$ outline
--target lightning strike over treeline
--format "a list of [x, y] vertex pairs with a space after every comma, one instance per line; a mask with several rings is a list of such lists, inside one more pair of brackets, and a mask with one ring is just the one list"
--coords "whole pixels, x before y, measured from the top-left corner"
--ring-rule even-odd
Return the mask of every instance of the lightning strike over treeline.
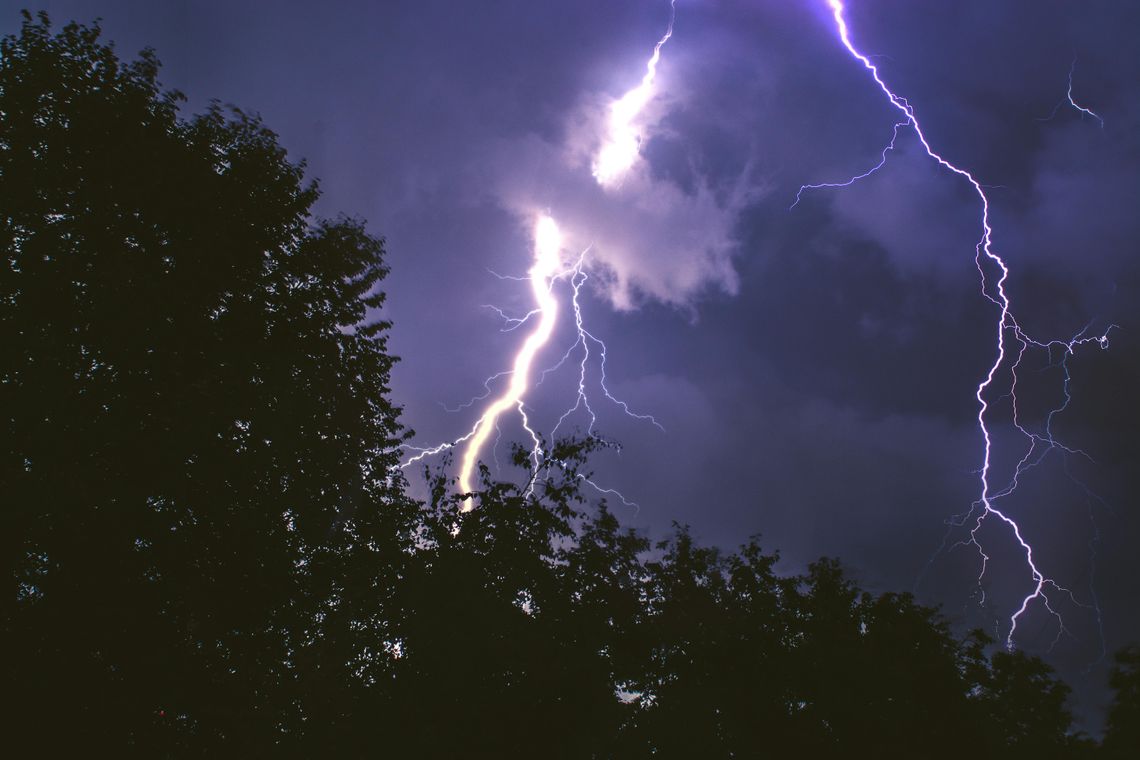
[[[1007, 262], [994, 250], [990, 200], [982, 183], [969, 171], [945, 158], [932, 147], [911, 104], [888, 86], [876, 64], [853, 44], [842, 0], [827, 0], [839, 39], [849, 54], [866, 70], [892, 106], [902, 115], [903, 120], [895, 125], [890, 142], [883, 150], [880, 161], [870, 169], [843, 181], [803, 185], [791, 207], [799, 203], [805, 190], [848, 187], [876, 172], [886, 164], [888, 153], [894, 148], [901, 128], [911, 128], [928, 157], [969, 184], [980, 202], [980, 237], [975, 247], [975, 261], [981, 279], [983, 296], [999, 309], [995, 327], [996, 348], [994, 361], [976, 388], [975, 397], [978, 404], [977, 423], [984, 444], [980, 472], [980, 496], [960, 521], [951, 521], [952, 528], [972, 524], [968, 537], [956, 545], [973, 546], [982, 561], [977, 584], [981, 590], [990, 558], [978, 533], [988, 521], [996, 520], [1005, 525], [1022, 552], [1031, 587], [1008, 620], [1006, 646], [1013, 649], [1019, 621], [1037, 601], [1056, 619], [1059, 639], [1067, 630], [1054, 598], [1061, 597], [1083, 607], [1072, 592], [1045, 574], [1021, 525], [995, 503], [1015, 492], [1020, 477], [1054, 448], [1073, 455], [1084, 453], [1063, 445], [1054, 438], [1052, 428], [1054, 417], [1064, 411], [1070, 401], [1068, 358], [1081, 346], [1092, 344], [1107, 349], [1110, 326], [1100, 335], [1088, 336], [1087, 327], [1070, 340], [1036, 340], [1025, 333], [1015, 317], [1005, 285], [1010, 273]], [[1048, 413], [1043, 434], [1030, 431], [1019, 419], [1017, 397], [1018, 370], [1025, 353], [1032, 348], [1046, 351], [1051, 360], [1054, 351], [1061, 353], [1060, 366], [1064, 369], [1063, 402]], [[1012, 426], [1027, 439], [1027, 447], [1005, 488], [994, 489], [992, 395], [998, 389], [999, 373], [1007, 364], [1009, 381], [1004, 389], [1013, 409]], [[1104, 124], [1099, 115], [1077, 104], [1072, 93], [1073, 64], [1069, 76], [1066, 103]], [[987, 277], [986, 268], [997, 269], [997, 278]]]
[[[801, 185], [790, 207], [795, 208], [809, 191], [850, 187], [883, 169], [904, 130], [912, 132], [928, 157], [946, 171], [968, 184], [980, 204], [979, 234], [974, 256], [983, 295], [996, 309], [994, 359], [975, 388], [977, 426], [983, 443], [979, 472], [980, 494], [967, 512], [948, 522], [952, 529], [967, 527], [968, 536], [954, 546], [970, 546], [978, 553], [980, 568], [977, 583], [984, 602], [983, 584], [991, 558], [981, 536], [982, 527], [992, 522], [1005, 528], [1022, 555], [1030, 587], [1007, 620], [1005, 643], [1013, 649], [1019, 623], [1035, 603], [1055, 618], [1059, 637], [1068, 631], [1057, 604], [1062, 599], [1082, 607], [1094, 606], [1081, 604], [1074, 593], [1047, 575], [1022, 525], [999, 502], [1015, 493], [1022, 476], [1055, 450], [1067, 455], [1088, 455], [1055, 439], [1052, 424], [1071, 402], [1068, 359], [1087, 344], [1107, 349], [1110, 326], [1098, 335], [1090, 335], [1087, 327], [1069, 340], [1039, 340], [1027, 334], [1016, 319], [1006, 287], [1010, 271], [1005, 259], [994, 249], [990, 199], [979, 178], [934, 149], [912, 105], [893, 90], [872, 58], [859, 50], [852, 39], [843, 0], [825, 0], [843, 49], [866, 71], [899, 117], [875, 165], [844, 180]], [[458, 476], [458, 490], [465, 496], [473, 493], [473, 477], [483, 451], [505, 414], [515, 410], [531, 439], [533, 471], [536, 475], [543, 453], [543, 441], [528, 417], [526, 395], [577, 355], [578, 377], [576, 398], [554, 423], [551, 436], [575, 413], [585, 413], [590, 434], [598, 417], [587, 393], [587, 366], [593, 354], [599, 361], [602, 395], [627, 415], [660, 426], [652, 416], [635, 413], [606, 388], [606, 345], [584, 326], [581, 298], [588, 250], [566, 260], [561, 230], [551, 213], [539, 215], [534, 230], [534, 260], [526, 277], [517, 279], [530, 282], [534, 305], [528, 313], [517, 319], [492, 306], [513, 332], [535, 322], [515, 355], [511, 369], [493, 375], [484, 382], [485, 393], [459, 408], [489, 399], [494, 382], [509, 376], [507, 387], [488, 403], [466, 435], [431, 448], [409, 448], [416, 452], [404, 465], [462, 446]], [[654, 46], [640, 83], [610, 104], [591, 168], [596, 183], [607, 191], [616, 191], [640, 158], [645, 110], [656, 94], [656, 79], [663, 48], [673, 35], [676, 9], [672, 0], [667, 28]], [[1042, 432], [1034, 432], [1021, 418], [1018, 405], [1018, 373], [1024, 357], [1031, 350], [1044, 351], [1052, 364], [1063, 369], [1063, 402], [1048, 412]], [[1027, 442], [1006, 485], [995, 485], [995, 393], [1011, 401], [1012, 426]], [[568, 295], [577, 339], [554, 365], [536, 374], [535, 362], [553, 336], [561, 310], [556, 290], [561, 282]], [[1073, 61], [1064, 103], [1104, 124], [1100, 115], [1076, 102], [1073, 93]], [[625, 504], [634, 504], [618, 493], [587, 481], [601, 492], [618, 496]], [[466, 512], [476, 505], [469, 498], [462, 507]]]
[[[515, 356], [511, 370], [498, 373], [483, 382], [488, 394], [473, 401], [489, 397], [491, 384], [500, 377], [511, 377], [506, 390], [489, 404], [467, 434], [453, 441], [428, 448], [406, 447], [416, 452], [402, 467], [459, 446], [464, 446], [457, 478], [460, 494], [470, 494], [474, 491], [472, 479], [482, 451], [503, 414], [515, 408], [533, 445], [531, 457], [535, 474], [541, 461], [543, 441], [530, 422], [525, 405], [525, 395], [533, 386], [533, 367], [537, 354], [548, 344], [557, 323], [560, 305], [553, 292], [557, 281], [568, 281], [577, 339], [554, 366], [542, 372], [539, 381], [565, 364], [578, 349], [581, 353], [575, 402], [560, 415], [552, 430], [552, 436], [572, 414], [583, 408], [589, 419], [587, 433], [591, 435], [597, 418], [587, 392], [587, 365], [591, 356], [591, 344], [598, 350], [601, 394], [626, 415], [664, 429], [653, 416], [632, 411], [627, 403], [615, 397], [606, 385], [606, 344], [585, 327], [581, 302], [582, 288], [588, 278], [585, 269], [587, 248], [570, 265], [563, 262], [563, 240], [558, 225], [550, 214], [541, 214], [535, 226], [534, 261], [525, 280], [530, 281], [535, 307], [522, 318], [509, 317], [499, 308], [490, 306], [515, 330], [537, 316], [538, 323], [527, 337]], [[675, 0], [670, 0], [670, 14], [665, 34], [656, 42], [641, 82], [610, 105], [606, 133], [592, 166], [594, 179], [604, 188], [616, 187], [638, 160], [641, 142], [640, 126], [635, 122], [655, 95], [655, 83], [662, 47], [672, 37], [675, 18]], [[638, 506], [614, 489], [602, 487], [580, 474], [580, 478], [600, 492], [615, 496], [628, 506]], [[474, 501], [466, 500], [463, 511], [474, 509]]]

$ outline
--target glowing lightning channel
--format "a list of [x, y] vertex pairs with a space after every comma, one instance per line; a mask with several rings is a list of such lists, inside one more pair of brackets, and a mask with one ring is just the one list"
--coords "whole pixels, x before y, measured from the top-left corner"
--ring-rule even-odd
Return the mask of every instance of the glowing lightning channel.
[[665, 34], [656, 44], [647, 65], [646, 72], [638, 86], [628, 92], [612, 104], [609, 117], [607, 138], [603, 144], [593, 165], [593, 175], [602, 186], [608, 188], [618, 184], [638, 159], [641, 137], [634, 121], [652, 98], [661, 49], [672, 36], [676, 11], [675, 0], [671, 0], [670, 18]]
[[[974, 546], [982, 559], [979, 586], [984, 576], [989, 559], [977, 535], [987, 519], [996, 518], [1007, 526], [1022, 550], [1034, 585], [1010, 618], [1006, 646], [1012, 649], [1018, 622], [1037, 599], [1060, 624], [1059, 637], [1068, 631], [1050, 599], [1050, 593], [1058, 592], [1077, 604], [1073, 593], [1047, 577], [1038, 569], [1031, 544], [1023, 537], [1021, 528], [1015, 520], [994, 506], [994, 502], [1012, 493], [1020, 476], [1039, 461], [1032, 456], [1038, 444], [1043, 444], [1045, 449], [1060, 448], [1070, 453], [1084, 453], [1060, 445], [1052, 435], [1052, 421], [1069, 403], [1068, 357], [1081, 345], [1094, 343], [1105, 349], [1108, 343], [1108, 329], [1101, 336], [1089, 337], [1082, 333], [1068, 341], [1038, 341], [1026, 336], [1014, 317], [1005, 287], [1009, 272], [1006, 262], [993, 250], [989, 200], [982, 184], [968, 171], [957, 166], [933, 150], [911, 105], [888, 86], [874, 63], [853, 45], [846, 20], [843, 0], [827, 0], [840, 40], [850, 55], [864, 67], [889, 101], [906, 119], [895, 125], [893, 136], [876, 166], [843, 182], [802, 186], [797, 194], [795, 206], [806, 189], [847, 187], [879, 170], [885, 164], [887, 153], [894, 147], [900, 127], [910, 126], [929, 157], [947, 170], [967, 181], [981, 202], [981, 237], [976, 246], [975, 260], [982, 282], [982, 294], [999, 308], [995, 360], [974, 393], [978, 403], [977, 422], [984, 441], [984, 452], [980, 474], [981, 496], [959, 525], [963, 525], [977, 512], [967, 543]], [[1013, 398], [1015, 427], [1030, 439], [1030, 450], [1019, 463], [1010, 484], [996, 493], [991, 490], [991, 457], [993, 444], [987, 418], [990, 406], [985, 397], [1007, 356], [1007, 331], [1018, 346], [1011, 368], [1010, 394]], [[1064, 403], [1048, 415], [1044, 435], [1030, 433], [1016, 418], [1016, 396], [1017, 370], [1023, 355], [1030, 346], [1050, 350], [1060, 348], [1065, 376]], [[1001, 271], [992, 289], [988, 285], [983, 265], [986, 258]], [[1103, 122], [1098, 115], [1076, 103], [1072, 96], [1072, 72], [1070, 68], [1067, 102], [1078, 110]]]
[[[535, 355], [549, 341], [557, 318], [558, 304], [552, 293], [552, 284], [561, 267], [562, 236], [556, 223], [550, 216], [544, 215], [538, 219], [535, 230], [534, 262], [528, 273], [540, 321], [527, 338], [515, 358], [510, 382], [505, 392], [490, 405], [476, 423], [466, 444], [459, 472], [459, 488], [462, 493], [470, 493], [472, 489], [471, 478], [479, 453], [494, 429], [499, 416], [512, 407], [518, 408], [526, 425], [526, 416], [522, 406], [522, 397], [529, 385], [530, 373]], [[464, 511], [470, 510], [474, 504], [466, 501]]]
[[[487, 409], [468, 433], [455, 440], [432, 447], [417, 447], [404, 444], [404, 448], [416, 453], [401, 465], [404, 469], [415, 463], [465, 444], [459, 479], [460, 494], [469, 494], [472, 490], [471, 478], [479, 455], [494, 429], [497, 442], [501, 432], [499, 424], [501, 415], [512, 407], [516, 409], [533, 445], [531, 456], [533, 464], [530, 492], [542, 458], [542, 440], [531, 426], [524, 403], [526, 390], [542, 384], [548, 374], [556, 371], [569, 361], [577, 349], [581, 348], [582, 356], [578, 363], [578, 381], [575, 402], [560, 415], [552, 431], [552, 437], [567, 419], [582, 408], [588, 416], [587, 434], [592, 436], [597, 417], [587, 394], [587, 374], [592, 344], [598, 353], [600, 377], [598, 383], [605, 398], [618, 407], [629, 417], [648, 422], [664, 432], [663, 427], [652, 415], [637, 413], [609, 390], [606, 377], [607, 344], [586, 328], [581, 307], [582, 289], [588, 278], [585, 268], [588, 247], [570, 265], [563, 267], [561, 237], [553, 218], [542, 216], [536, 227], [535, 260], [527, 277], [505, 279], [530, 281], [538, 306], [521, 319], [510, 317], [496, 307], [492, 307], [514, 331], [537, 315], [540, 321], [517, 354], [513, 369], [490, 376], [484, 382], [485, 392], [447, 411], [456, 412], [468, 408], [492, 395], [491, 384], [500, 378], [510, 376], [511, 384]], [[554, 284], [563, 279], [569, 284], [577, 338], [555, 365], [544, 370], [532, 387], [529, 377], [535, 356], [549, 342], [557, 316], [558, 304], [553, 291]], [[615, 489], [602, 487], [585, 475], [575, 472], [576, 477], [604, 495], [615, 496], [626, 506], [639, 510], [639, 506]], [[470, 511], [474, 505], [466, 501], [461, 511]], [[564, 466], [563, 462], [552, 460], [555, 465]]]
[[[510, 383], [504, 392], [490, 404], [468, 433], [455, 440], [432, 447], [403, 446], [415, 454], [401, 464], [402, 468], [464, 445], [458, 478], [460, 493], [465, 495], [473, 493], [472, 476], [480, 454], [494, 430], [498, 434], [500, 416], [512, 408], [516, 409], [533, 444], [531, 457], [533, 464], [531, 488], [542, 457], [542, 440], [531, 426], [524, 403], [524, 394], [532, 387], [530, 375], [536, 354], [550, 341], [558, 315], [558, 302], [552, 289], [557, 280], [568, 280], [577, 338], [555, 366], [543, 371], [536, 385], [568, 361], [578, 347], [582, 349], [575, 402], [558, 417], [552, 436], [570, 416], [582, 408], [589, 417], [587, 433], [592, 435], [597, 416], [587, 397], [587, 368], [593, 344], [599, 356], [600, 387], [606, 399], [619, 407], [626, 415], [664, 429], [653, 416], [634, 412], [629, 405], [612, 394], [606, 384], [606, 344], [585, 328], [580, 299], [583, 285], [588, 278], [584, 267], [588, 248], [569, 266], [562, 266], [562, 235], [552, 217], [543, 214], [536, 223], [534, 261], [526, 277], [508, 277], [491, 272], [497, 278], [530, 281], [536, 306], [520, 318], [511, 317], [494, 305], [484, 305], [499, 315], [506, 324], [504, 333], [520, 329], [537, 316], [538, 322], [516, 355], [512, 369], [491, 376], [484, 383], [485, 393], [447, 411], [460, 411], [490, 396], [492, 382], [509, 374]], [[655, 45], [641, 83], [611, 105], [608, 138], [601, 147], [593, 167], [596, 180], [605, 188], [618, 184], [638, 158], [640, 136], [633, 122], [651, 99], [662, 47], [672, 36], [675, 17], [675, 0], [670, 0], [670, 17], [665, 34]], [[577, 477], [604, 495], [616, 495], [626, 506], [639, 506], [613, 489], [602, 487], [578, 472]], [[471, 511], [474, 501], [466, 500], [461, 511]]]

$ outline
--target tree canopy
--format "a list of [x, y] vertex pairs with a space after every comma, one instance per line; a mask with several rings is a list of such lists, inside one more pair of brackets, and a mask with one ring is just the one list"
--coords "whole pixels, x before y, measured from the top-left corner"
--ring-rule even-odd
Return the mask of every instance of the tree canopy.
[[[962, 635], [909, 595], [861, 591], [835, 560], [822, 559], [801, 575], [777, 573], [778, 556], [753, 539], [732, 552], [701, 545], [684, 525], [657, 543], [623, 526], [603, 502], [589, 503], [581, 489], [594, 439], [555, 442], [531, 488], [482, 476], [478, 509], [465, 514], [450, 482], [436, 473], [425, 500], [412, 499], [398, 464], [404, 431], [389, 392], [390, 356], [380, 283], [386, 273], [384, 242], [357, 220], [313, 218], [318, 191], [257, 117], [216, 104], [187, 120], [179, 115], [180, 94], [161, 91], [153, 52], [123, 64], [93, 25], [52, 28], [46, 16], [26, 16], [20, 33], [0, 42], [0, 403], [3, 409], [0, 532], [11, 590], [2, 607], [10, 743], [50, 755], [78, 745], [95, 754], [454, 757], [753, 757], [791, 753], [807, 757], [1072, 757], [1093, 749], [1072, 733], [1066, 686], [1037, 658], [1001, 651], [980, 631]], [[1123, 758], [1136, 748], [1138, 657], [1130, 649], [1120, 655], [1105, 750]]]
[[[0, 373], [4, 413], [3, 533], [14, 591], [4, 603], [9, 663], [19, 687], [18, 723], [47, 729], [62, 719], [79, 735], [129, 740], [144, 748], [174, 732], [263, 745], [290, 723], [311, 678], [336, 680], [326, 669], [324, 639], [363, 657], [346, 616], [374, 617], [390, 587], [385, 575], [398, 571], [387, 551], [405, 511], [394, 472], [400, 428], [386, 389], [392, 361], [385, 348], [386, 323], [365, 320], [384, 300], [375, 287], [385, 273], [382, 242], [353, 220], [312, 221], [308, 213], [318, 193], [258, 119], [217, 106], [185, 122], [177, 117], [178, 94], [159, 92], [154, 54], [125, 65], [98, 39], [99, 29], [69, 25], [55, 35], [44, 18], [25, 20], [21, 36], [4, 40], [0, 54], [0, 240], [5, 260], [0, 285]], [[386, 558], [358, 579], [372, 553]]]

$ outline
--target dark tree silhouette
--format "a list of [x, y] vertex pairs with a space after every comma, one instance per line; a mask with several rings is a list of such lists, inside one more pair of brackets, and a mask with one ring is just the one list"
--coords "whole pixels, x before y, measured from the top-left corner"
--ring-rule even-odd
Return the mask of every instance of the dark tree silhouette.
[[[44, 17], [26, 17], [20, 34], [0, 42], [0, 395], [3, 416], [0, 533], [11, 588], [1, 609], [9, 745], [49, 756], [78, 745], [84, 754], [161, 756], [625, 757], [1063, 757], [1084, 749], [1069, 733], [1066, 688], [1039, 659], [997, 651], [981, 632], [958, 639], [938, 614], [906, 595], [864, 593], [834, 560], [819, 560], [802, 576], [776, 573], [777, 558], [752, 540], [733, 553], [701, 545], [685, 527], [654, 545], [582, 494], [586, 463], [599, 440], [555, 442], [535, 475], [519, 485], [482, 476], [477, 509], [465, 513], [449, 481], [435, 476], [422, 503], [409, 498], [396, 456], [403, 433], [388, 393], [387, 323], [367, 320], [382, 306], [383, 244], [356, 221], [311, 219], [317, 192], [257, 118], [216, 106], [187, 121], [177, 115], [178, 94], [160, 92], [154, 54], [123, 65], [95, 28], [70, 25], [55, 34]], [[1137, 724], [1137, 654], [1131, 649], [1119, 659], [1106, 749], [1128, 757]]]
[[1105, 756], [1112, 758], [1135, 758], [1140, 751], [1140, 646], [1132, 645], [1118, 651], [1110, 677], [1110, 685], [1114, 692], [1114, 697], [1108, 713], [1107, 728], [1103, 746]]
[[997, 651], [991, 658], [991, 666], [979, 685], [979, 700], [983, 716], [987, 718], [987, 745], [994, 755], [1009, 755], [1015, 757], [1070, 757], [1071, 746], [1066, 733], [1072, 717], [1064, 705], [1070, 689], [1057, 679], [1050, 668], [1040, 660], [1018, 652]]
[[262, 746], [294, 727], [302, 703], [321, 705], [315, 694], [340, 690], [351, 653], [368, 672], [387, 667], [372, 646], [383, 627], [369, 629], [367, 646], [356, 626], [382, 609], [401, 555], [392, 543], [401, 529], [395, 446], [401, 434], [386, 388], [392, 360], [384, 348], [385, 323], [363, 321], [383, 300], [373, 289], [385, 273], [382, 244], [355, 221], [311, 222], [308, 211], [319, 194], [256, 118], [216, 107], [186, 122], [176, 116], [177, 94], [159, 92], [154, 54], [125, 65], [98, 39], [99, 29], [70, 25], [54, 35], [46, 18], [25, 16], [22, 32], [0, 47], [0, 243], [4, 258], [0, 285], [3, 535], [8, 576], [15, 582], [2, 607], [11, 716], [41, 748], [64, 739], [146, 750], [192, 734], [199, 745]]
[[430, 504], [425, 505], [417, 548], [417, 574], [407, 579], [406, 657], [392, 687], [395, 725], [386, 745], [417, 756], [542, 757], [591, 757], [614, 746], [624, 717], [633, 709], [615, 698], [615, 684], [636, 666], [625, 651], [625, 640], [640, 613], [640, 553], [646, 541], [621, 527], [604, 506], [595, 514], [585, 515], [578, 486], [583, 460], [596, 442], [558, 445], [545, 462], [533, 488], [484, 479], [477, 510], [462, 514], [458, 497], [443, 479], [436, 479]]

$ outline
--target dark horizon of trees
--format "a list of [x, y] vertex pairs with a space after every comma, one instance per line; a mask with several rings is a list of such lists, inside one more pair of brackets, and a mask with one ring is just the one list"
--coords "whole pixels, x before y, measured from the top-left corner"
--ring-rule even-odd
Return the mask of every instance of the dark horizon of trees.
[[21, 32], [0, 42], [0, 407], [3, 411], [0, 531], [10, 588], [0, 614], [5, 666], [4, 748], [39, 755], [426, 757], [705, 758], [756, 757], [1135, 757], [1140, 744], [1140, 648], [1118, 653], [1106, 735], [1101, 745], [1073, 732], [1066, 685], [1039, 658], [1001, 650], [980, 630], [959, 637], [939, 614], [905, 594], [863, 592], [832, 558], [815, 562], [804, 575], [781, 575], [757, 538], [731, 552], [700, 545], [683, 525], [658, 543], [622, 526], [603, 501], [590, 504], [580, 489], [595, 439], [553, 442], [533, 491], [482, 475], [478, 509], [465, 514], [450, 482], [435, 474], [426, 499], [413, 499], [398, 463], [405, 432], [389, 393], [388, 322], [375, 317], [383, 305], [384, 243], [354, 219], [318, 220], [309, 213], [319, 193], [257, 117], [214, 104], [202, 115], [179, 118], [180, 94], [161, 91], [154, 52], [122, 64], [94, 26], [52, 29], [46, 16], [25, 15]]

